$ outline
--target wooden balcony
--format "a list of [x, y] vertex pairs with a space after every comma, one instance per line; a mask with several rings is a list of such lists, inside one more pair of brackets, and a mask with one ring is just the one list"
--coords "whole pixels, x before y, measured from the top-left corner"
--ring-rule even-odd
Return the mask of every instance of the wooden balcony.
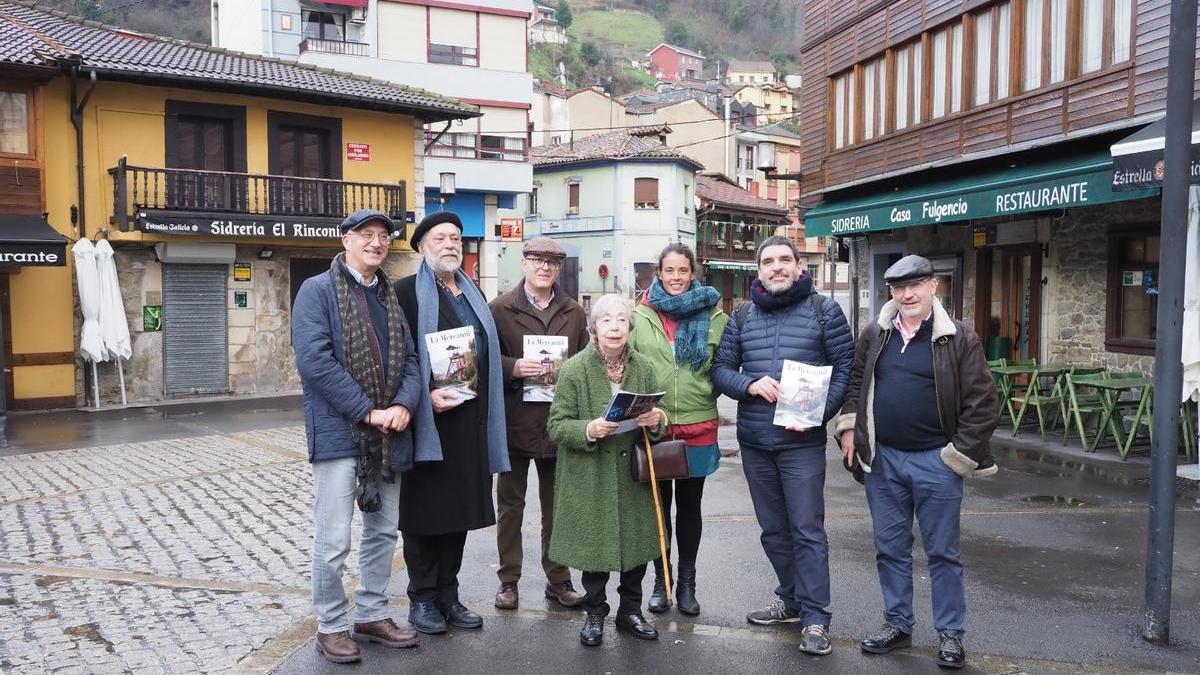
[[336, 226], [347, 214], [363, 208], [375, 208], [403, 225], [406, 213], [406, 185], [404, 181], [394, 184], [361, 183], [327, 179], [212, 171], [142, 167], [129, 165], [122, 159], [117, 166], [108, 170], [113, 182], [113, 209], [111, 222], [122, 230], [130, 230], [146, 212], [177, 213], [216, 218], [255, 217], [259, 220], [295, 221], [300, 220]]
[[338, 40], [332, 40], [313, 38], [306, 38], [299, 43], [299, 53], [314, 52], [355, 56], [370, 56], [370, 46], [366, 43]]
[[701, 260], [719, 260], [755, 262], [757, 248], [754, 240], [738, 240], [724, 241], [719, 240], [709, 243], [700, 242], [697, 246], [697, 254]]

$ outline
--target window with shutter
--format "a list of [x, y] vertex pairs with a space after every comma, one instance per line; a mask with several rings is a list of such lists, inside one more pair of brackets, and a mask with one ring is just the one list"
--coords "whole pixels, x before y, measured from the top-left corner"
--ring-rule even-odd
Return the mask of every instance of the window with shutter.
[[634, 193], [635, 208], [644, 209], [659, 209], [658, 178], [651, 178], [643, 177], [641, 178], [635, 178]]

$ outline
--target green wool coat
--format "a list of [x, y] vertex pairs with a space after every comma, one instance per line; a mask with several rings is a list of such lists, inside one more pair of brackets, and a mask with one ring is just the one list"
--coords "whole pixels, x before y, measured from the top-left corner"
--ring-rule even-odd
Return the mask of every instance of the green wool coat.
[[[562, 565], [585, 571], [621, 571], [634, 568], [659, 556], [658, 532], [651, 488], [631, 479], [630, 456], [634, 441], [642, 443], [641, 430], [611, 436], [594, 443], [587, 443], [586, 425], [603, 415], [613, 395], [602, 357], [592, 344], [563, 364], [548, 421], [548, 433], [558, 449], [555, 483], [554, 522], [549, 557]], [[630, 350], [621, 385], [621, 389], [638, 393], [654, 393], [655, 378], [653, 368], [645, 358]], [[662, 434], [660, 429], [651, 432], [652, 440]]]

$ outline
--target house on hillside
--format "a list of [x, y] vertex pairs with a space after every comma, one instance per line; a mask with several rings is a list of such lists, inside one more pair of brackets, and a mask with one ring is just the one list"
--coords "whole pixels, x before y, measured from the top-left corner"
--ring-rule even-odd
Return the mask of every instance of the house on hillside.
[[533, 0], [533, 11], [528, 24], [528, 43], [533, 44], [545, 43], [560, 44], [565, 44], [568, 40], [566, 29], [555, 17], [556, 13], [556, 7], [539, 0]]
[[[566, 249], [568, 257], [559, 280], [587, 308], [594, 299], [607, 292], [617, 292], [631, 299], [650, 286], [661, 248], [677, 240], [695, 246], [695, 175], [701, 166], [664, 142], [672, 130], [666, 124], [589, 136], [569, 143], [532, 148], [531, 156], [535, 169], [535, 188], [524, 224], [524, 239], [542, 235], [553, 237]], [[506, 288], [520, 282], [520, 240], [504, 246], [501, 268]]]
[[735, 305], [749, 299], [750, 284], [757, 275], [756, 252], [760, 243], [769, 236], [783, 230], [790, 222], [788, 209], [768, 200], [753, 196], [723, 174], [706, 172], [696, 176], [696, 195], [700, 206], [697, 214], [696, 253], [705, 283], [714, 287], [722, 295], [722, 308], [727, 312], [732, 312]]
[[772, 85], [777, 82], [775, 66], [770, 61], [752, 61], [730, 60], [723, 78], [724, 83], [735, 89], [743, 85]]
[[530, 142], [534, 146], [560, 143], [564, 138], [568, 138], [571, 125], [570, 111], [567, 100], [567, 92], [555, 83], [535, 80], [530, 111]]
[[[529, 193], [533, 177], [526, 150], [533, 83], [527, 66], [527, 23], [534, 11], [532, 0], [482, 0], [469, 4], [453, 2], [340, 0], [327, 2], [278, 0], [265, 12], [259, 0], [223, 0], [213, 4], [214, 45], [247, 52], [267, 54], [424, 89], [479, 106], [482, 116], [451, 127], [444, 124], [427, 126], [423, 161], [424, 191], [419, 199], [455, 212], [463, 219], [467, 269], [489, 298], [497, 295], [495, 226], [502, 210], [511, 208], [517, 195]], [[441, 177], [453, 175], [454, 193], [440, 193]]]
[[856, 318], [859, 326], [873, 320], [889, 296], [882, 272], [901, 255], [921, 253], [935, 262], [942, 305], [980, 334], [989, 358], [1027, 359], [1151, 372], [1156, 345], [1157, 281], [1161, 201], [1158, 188], [1127, 186], [1113, 170], [1111, 147], [1165, 114], [1169, 0], [1102, 0], [1080, 3], [993, 0], [951, 6], [935, 1], [850, 6], [833, 0], [811, 0], [804, 5], [806, 31], [800, 53], [805, 85], [801, 92], [804, 188], [807, 234], [833, 235], [856, 250], [858, 285], [869, 297]]
[[756, 118], [757, 125], [762, 125], [794, 121], [797, 116], [794, 104], [792, 91], [785, 85], [781, 83], [756, 85], [748, 84], [737, 88], [733, 93], [733, 97], [744, 105], [749, 104], [754, 106], [757, 113]]
[[661, 43], [647, 54], [648, 73], [656, 79], [665, 82], [675, 82], [685, 79], [698, 80], [702, 78], [705, 58], [701, 53], [665, 43]]
[[[92, 391], [91, 371], [75, 354], [79, 339], [73, 266], [63, 266], [64, 241], [105, 240], [111, 245], [131, 332], [132, 356], [123, 371], [130, 403], [145, 403], [201, 395], [255, 396], [299, 391], [300, 384], [289, 346], [292, 305], [303, 280], [328, 271], [335, 255], [343, 250], [339, 225], [347, 214], [364, 207], [387, 212], [402, 228], [389, 262], [389, 274], [403, 274], [415, 269], [416, 255], [406, 255], [405, 230], [418, 215], [425, 124], [474, 119], [477, 109], [429, 92], [291, 62], [237, 53], [107, 26], [33, 6], [0, 0], [0, 101], [4, 102], [0, 175], [0, 256], [17, 243], [24, 269], [0, 265], [0, 310], [5, 318], [4, 363], [13, 373], [8, 401], [21, 409], [81, 406]], [[101, 363], [100, 400], [120, 402], [117, 371]]]

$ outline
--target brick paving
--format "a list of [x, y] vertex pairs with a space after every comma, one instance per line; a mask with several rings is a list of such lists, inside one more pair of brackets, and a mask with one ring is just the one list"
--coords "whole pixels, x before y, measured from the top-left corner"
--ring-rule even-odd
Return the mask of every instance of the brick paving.
[[[223, 671], [305, 619], [310, 612], [308, 564], [311, 545], [311, 475], [305, 458], [303, 427], [292, 427], [95, 447], [0, 458], [0, 671], [16, 673], [178, 673]], [[350, 574], [358, 568], [354, 553], [347, 562]]]

